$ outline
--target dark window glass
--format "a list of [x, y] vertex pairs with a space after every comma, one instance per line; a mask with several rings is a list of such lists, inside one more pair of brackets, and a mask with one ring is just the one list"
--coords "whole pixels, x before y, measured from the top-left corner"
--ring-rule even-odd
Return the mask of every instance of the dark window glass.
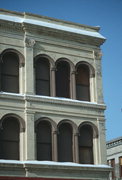
[[72, 157], [72, 128], [68, 123], [64, 123], [59, 126], [58, 142], [58, 161], [61, 162], [72, 162], [73, 158]]
[[5, 92], [7, 92], [18, 93], [19, 91], [19, 61], [18, 56], [14, 53], [7, 53], [4, 55], [3, 56], [1, 64], [1, 90]]
[[77, 69], [76, 80], [76, 95], [78, 100], [86, 101], [90, 101], [90, 97], [89, 82], [89, 69], [86, 65], [82, 64], [83, 65], [79, 65]]
[[57, 64], [56, 79], [56, 95], [57, 97], [61, 97], [70, 98], [70, 68], [69, 64], [65, 61], [61, 61]]
[[38, 95], [42, 95], [49, 96], [50, 94], [50, 66], [48, 60], [45, 58], [39, 58], [36, 62], [36, 94]]
[[112, 179], [116, 178], [115, 177], [115, 159], [111, 159], [111, 167], [113, 167], [112, 175]]
[[52, 142], [51, 133], [51, 125], [46, 121], [41, 121], [37, 126], [37, 160], [50, 160], [51, 162], [52, 158], [52, 145], [51, 140]]
[[79, 162], [82, 164], [93, 164], [93, 132], [92, 127], [88, 125], [85, 125], [80, 128], [79, 144]]
[[0, 130], [0, 158], [2, 159], [19, 160], [19, 130], [20, 132], [19, 128], [19, 124], [16, 118], [10, 117], [11, 118], [7, 118], [3, 121], [2, 126], [2, 128]]

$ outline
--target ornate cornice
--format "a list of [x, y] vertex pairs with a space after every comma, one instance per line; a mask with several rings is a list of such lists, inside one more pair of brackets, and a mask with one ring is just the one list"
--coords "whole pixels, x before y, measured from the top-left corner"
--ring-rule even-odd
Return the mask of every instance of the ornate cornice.
[[40, 34], [45, 36], [49, 36], [51, 37], [64, 39], [77, 42], [80, 43], [92, 45], [99, 46], [103, 44], [105, 40], [103, 39], [97, 38], [99, 37], [94, 37], [86, 35], [79, 34], [65, 31], [58, 29], [50, 28], [46, 27], [33, 24], [29, 24], [24, 22], [22, 25], [23, 26], [23, 30], [28, 33], [30, 33], [34, 32], [36, 34]]
[[106, 145], [107, 146], [107, 150], [108, 149], [118, 146], [122, 145], [122, 137], [119, 138], [111, 140], [113, 141], [108, 141]]

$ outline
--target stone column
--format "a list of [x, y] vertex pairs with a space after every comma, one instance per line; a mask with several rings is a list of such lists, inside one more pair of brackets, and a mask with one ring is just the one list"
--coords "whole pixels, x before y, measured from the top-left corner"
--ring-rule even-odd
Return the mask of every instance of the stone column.
[[99, 160], [100, 162], [99, 157], [99, 153], [98, 148], [99, 150], [98, 145], [98, 138], [94, 137], [93, 138], [93, 153], [94, 163], [95, 165], [99, 164]]
[[57, 131], [54, 131], [53, 129], [52, 136], [52, 160], [57, 162], [58, 160], [58, 155], [57, 150], [58, 152], [57, 143]]
[[73, 150], [73, 162], [78, 163], [79, 163], [79, 153], [78, 142], [78, 138], [79, 134], [78, 133], [74, 133], [73, 138], [74, 136]]
[[74, 71], [72, 71], [71, 74], [71, 87], [70, 85], [71, 97], [72, 99], [76, 99], [76, 77], [75, 76], [76, 72]]
[[94, 73], [90, 71], [90, 101], [92, 102], [96, 102], [96, 88], [95, 83], [96, 85], [95, 80], [95, 74]]
[[20, 146], [19, 144], [20, 148], [20, 160], [23, 161], [25, 160], [25, 130], [20, 130]]
[[22, 66], [20, 66], [19, 71], [19, 91], [22, 95], [23, 94], [25, 93], [25, 86], [24, 79], [25, 81], [24, 72], [24, 67]]
[[34, 70], [33, 63], [34, 65], [33, 58], [33, 47], [35, 43], [35, 40], [27, 38], [26, 36], [25, 39], [25, 48], [24, 46], [25, 54], [25, 94], [34, 94]]
[[55, 75], [56, 68], [54, 67], [51, 68], [50, 79], [50, 85], [51, 91], [50, 92], [52, 97], [55, 97], [56, 95], [56, 88]]
[[34, 114], [30, 113], [26, 111], [25, 114], [25, 122], [26, 126], [25, 135], [25, 160], [35, 160], [35, 138], [34, 123]]

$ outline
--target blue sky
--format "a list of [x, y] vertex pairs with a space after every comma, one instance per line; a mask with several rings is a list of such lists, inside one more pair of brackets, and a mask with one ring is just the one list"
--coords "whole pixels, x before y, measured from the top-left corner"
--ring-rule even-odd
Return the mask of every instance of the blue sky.
[[105, 104], [107, 105], [107, 109], [105, 113], [106, 117], [106, 140], [110, 140], [119, 136], [122, 136], [122, 0], [19, 0], [21, 1], [13, 0], [0, 0], [0, 8], [17, 11], [24, 12], [28, 12], [41, 15], [52, 17], [59, 19], [70, 21], [82, 24], [90, 25], [95, 26], [100, 26], [101, 28], [100, 32], [108, 39], [101, 48], [103, 53], [102, 64], [103, 81], [104, 97]]

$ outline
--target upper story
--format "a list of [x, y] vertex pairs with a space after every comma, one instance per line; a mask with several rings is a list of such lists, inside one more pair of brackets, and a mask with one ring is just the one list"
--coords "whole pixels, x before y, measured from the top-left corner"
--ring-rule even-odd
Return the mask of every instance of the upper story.
[[0, 82], [1, 80], [0, 87], [1, 92], [2, 92], [31, 95], [58, 97], [59, 98], [66, 98], [100, 104], [104, 104], [103, 100], [102, 87], [101, 62], [101, 58], [102, 54], [100, 48], [100, 47], [106, 39], [99, 33], [99, 27], [94, 27], [82, 25], [64, 21], [31, 14], [27, 13], [21, 13], [8, 11], [4, 10], [0, 10], [0, 23], [1, 27], [0, 32]]

